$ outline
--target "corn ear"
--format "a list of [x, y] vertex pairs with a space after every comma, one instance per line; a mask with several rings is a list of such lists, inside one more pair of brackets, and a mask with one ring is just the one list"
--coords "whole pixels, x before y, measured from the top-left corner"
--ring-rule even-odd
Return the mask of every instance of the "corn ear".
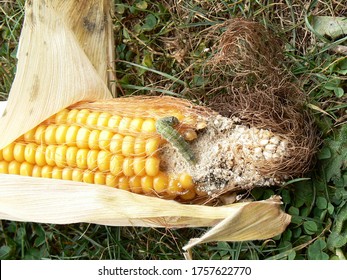
[[[201, 205], [190, 205], [129, 192], [119, 189], [79, 182], [21, 176], [4, 174], [0, 174], [0, 219], [60, 224], [65, 224], [81, 222], [119, 226], [144, 226], [173, 228], [180, 227], [214, 227], [199, 241], [194, 241], [185, 248], [188, 249], [200, 242], [225, 240], [236, 241], [270, 238], [282, 232], [290, 221], [290, 216], [281, 211], [279, 198], [275, 198], [261, 202], [248, 202], [216, 207]], [[93, 37], [103, 44], [98, 49], [96, 44], [89, 43], [93, 49], [88, 51], [82, 43], [88, 41], [88, 32], [78, 31], [72, 26], [90, 29], [93, 25], [83, 25], [83, 21], [96, 11], [95, 20], [101, 15], [108, 14], [109, 1], [103, 0], [85, 1], [61, 0], [43, 1], [33, 0], [26, 2], [26, 15], [20, 41], [17, 71], [6, 109], [0, 120], [0, 130], [2, 134], [0, 141], [0, 150], [58, 112], [74, 104], [75, 108], [80, 107], [79, 101], [90, 101], [111, 98], [111, 94], [106, 85], [105, 67], [97, 67], [108, 52], [101, 51], [101, 56], [96, 55], [98, 50], [108, 48], [103, 43], [106, 37]], [[205, 127], [204, 121], [196, 124], [187, 118], [186, 124], [187, 129], [199, 129]], [[110, 106], [105, 102], [96, 102], [91, 106]], [[103, 13], [94, 7], [106, 7]], [[77, 10], [74, 5], [80, 1], [81, 5]], [[195, 139], [194, 133], [190, 132], [190, 138]], [[259, 212], [264, 218], [259, 220]], [[134, 104], [134, 109], [140, 104]]]

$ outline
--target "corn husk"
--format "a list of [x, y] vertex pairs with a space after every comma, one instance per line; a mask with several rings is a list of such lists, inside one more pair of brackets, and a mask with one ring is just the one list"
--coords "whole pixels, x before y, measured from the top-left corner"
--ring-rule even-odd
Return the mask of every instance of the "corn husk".
[[67, 1], [26, 1], [26, 13], [23, 28], [21, 33], [18, 59], [17, 72], [9, 95], [7, 107], [0, 120], [0, 131], [5, 132], [0, 139], [0, 148], [2, 148], [36, 125], [67, 106], [82, 100], [93, 100], [111, 98], [112, 96], [106, 85], [107, 81], [108, 57], [108, 37], [110, 21], [105, 21], [104, 16], [108, 15], [107, 8], [110, 3], [106, 0], [102, 1], [97, 0], [85, 2], [71, 0]]
[[[210, 206], [181, 204], [175, 201], [140, 195], [109, 187], [68, 181], [0, 174], [0, 219], [46, 223], [65, 224], [81, 222], [117, 226], [141, 226], [174, 228], [189, 227], [213, 227], [199, 239], [193, 239], [184, 249], [188, 249], [202, 242], [221, 241], [240, 241], [270, 238], [283, 232], [290, 221], [290, 216], [281, 210], [281, 202], [279, 196], [264, 201], [239, 203], [216, 207]], [[111, 94], [107, 87], [106, 62], [109, 45], [103, 42], [108, 39], [106, 26], [99, 35], [85, 30], [86, 26], [82, 23], [91, 12], [96, 20], [101, 15], [108, 14], [109, 3], [105, 0], [85, 1], [63, 1], [59, 0], [47, 1], [27, 1], [25, 22], [20, 40], [18, 68], [6, 109], [0, 121], [0, 130], [3, 136], [0, 140], [0, 148], [8, 144], [24, 133], [60, 110], [77, 102], [110, 98]]]
[[0, 218], [18, 221], [27, 221], [44, 223], [65, 224], [82, 222], [115, 226], [140, 226], [173, 228], [196, 227], [211, 227], [213, 228], [200, 238], [192, 240], [184, 249], [189, 249], [202, 242], [219, 241], [240, 241], [270, 238], [284, 231], [290, 220], [290, 216], [281, 210], [281, 202], [279, 197], [273, 197], [265, 201], [237, 203], [218, 207], [182, 204], [174, 201], [140, 195], [125, 191], [104, 186], [59, 180], [26, 177], [22, 176], [0, 174]]

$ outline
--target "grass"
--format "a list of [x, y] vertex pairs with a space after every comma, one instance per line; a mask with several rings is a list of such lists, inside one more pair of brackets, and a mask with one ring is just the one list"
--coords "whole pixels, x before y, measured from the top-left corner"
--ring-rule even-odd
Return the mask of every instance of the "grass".
[[[331, 51], [337, 45], [346, 46], [346, 35], [333, 38], [318, 35], [310, 24], [312, 16], [322, 15], [331, 16], [342, 16], [346, 14], [345, 0], [311, 1], [280, 0], [232, 1], [222, 0], [196, 1], [192, 0], [180, 1], [171, 0], [121, 1], [115, 0], [114, 26], [116, 39], [117, 77], [120, 86], [118, 95], [145, 94], [168, 94], [190, 99], [198, 103], [205, 103], [209, 98], [203, 94], [204, 84], [202, 77], [203, 63], [211, 53], [212, 41], [203, 36], [205, 29], [230, 18], [239, 17], [254, 19], [281, 36], [285, 42], [286, 57], [289, 69], [295, 76], [308, 97], [308, 109], [314, 117], [321, 134], [322, 142], [313, 171], [305, 176], [310, 180], [299, 180], [274, 188], [252, 190], [252, 196], [256, 199], [265, 199], [276, 193], [282, 196], [285, 210], [293, 216], [292, 222], [284, 233], [269, 240], [231, 243], [225, 242], [211, 243], [197, 246], [193, 252], [193, 258], [199, 259], [345, 259], [347, 250], [347, 137], [346, 112], [347, 104], [346, 91], [347, 55]], [[0, 259], [183, 259], [181, 247], [191, 238], [201, 235], [206, 229], [162, 229], [100, 226], [91, 224], [55, 225], [15, 222], [2, 220], [0, 226]], [[14, 77], [16, 62], [15, 56], [24, 15], [23, 1], [0, 1], [0, 98], [5, 101]]]

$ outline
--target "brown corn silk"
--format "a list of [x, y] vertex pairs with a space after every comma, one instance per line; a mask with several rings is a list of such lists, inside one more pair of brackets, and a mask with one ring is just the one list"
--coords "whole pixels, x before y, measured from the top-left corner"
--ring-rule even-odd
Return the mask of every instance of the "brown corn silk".
[[[0, 141], [0, 150], [14, 141], [23, 141], [23, 135], [43, 122], [48, 125], [53, 121], [52, 116], [65, 109], [88, 109], [99, 112], [111, 111], [116, 114], [124, 114], [124, 108], [128, 108], [127, 114], [146, 116], [155, 119], [166, 115], [173, 116], [178, 105], [181, 125], [177, 128], [180, 133], [192, 128], [197, 129], [204, 128], [203, 122], [196, 122], [197, 118], [205, 118], [215, 114], [208, 110], [193, 106], [184, 100], [171, 100], [159, 97], [151, 100], [151, 109], [145, 106], [146, 98], [140, 102], [130, 103], [131, 99], [100, 101], [102, 99], [110, 99], [112, 95], [106, 86], [110, 61], [109, 51], [112, 26], [110, 19], [110, 9], [111, 1], [99, 0], [84, 2], [72, 0], [66, 1], [59, 0], [47, 1], [32, 0], [26, 2], [26, 11], [23, 29], [21, 34], [16, 77], [13, 84], [6, 109], [0, 120], [0, 130], [2, 134]], [[127, 226], [175, 227], [197, 227], [204, 226], [213, 227], [202, 238], [192, 241], [185, 249], [202, 242], [219, 241], [238, 241], [270, 238], [284, 231], [291, 218], [280, 209], [281, 202], [278, 196], [265, 201], [239, 203], [215, 207], [203, 205], [189, 205], [152, 196], [147, 196], [105, 186], [72, 181], [3, 174], [0, 174], [0, 218], [13, 220], [62, 224], [82, 222], [110, 225]], [[120, 109], [113, 107], [115, 103], [119, 103]], [[155, 137], [149, 133], [146, 137]]]

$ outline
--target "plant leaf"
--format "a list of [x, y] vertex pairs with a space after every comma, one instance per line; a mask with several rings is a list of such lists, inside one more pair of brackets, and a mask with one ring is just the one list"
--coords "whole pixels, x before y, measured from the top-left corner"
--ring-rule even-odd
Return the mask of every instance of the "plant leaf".
[[346, 17], [342, 17], [320, 16], [313, 16], [311, 20], [311, 24], [313, 28], [316, 32], [322, 36], [329, 37], [333, 39], [334, 39], [347, 34], [347, 19]]
[[143, 30], [146, 31], [150, 31], [154, 29], [157, 23], [157, 20], [155, 16], [151, 14], [150, 14], [146, 17], [145, 22], [145, 23], [142, 27]]
[[308, 250], [308, 259], [311, 260], [328, 260], [329, 258], [328, 254], [325, 253], [324, 250], [326, 247], [326, 242], [323, 240], [321, 239], [317, 239], [313, 244], [309, 245]]
[[318, 229], [317, 224], [313, 221], [307, 221], [303, 224], [305, 232], [310, 235], [315, 233]]

